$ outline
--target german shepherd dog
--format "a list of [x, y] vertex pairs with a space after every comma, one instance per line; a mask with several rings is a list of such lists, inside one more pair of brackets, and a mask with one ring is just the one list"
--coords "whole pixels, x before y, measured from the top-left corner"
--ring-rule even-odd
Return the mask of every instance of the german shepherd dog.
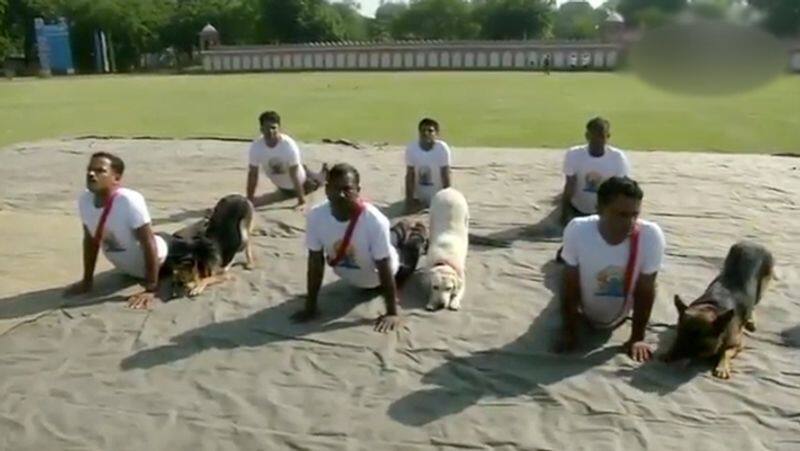
[[254, 266], [254, 260], [250, 243], [255, 213], [252, 203], [243, 196], [235, 194], [222, 197], [215, 206], [209, 217], [205, 218], [201, 224], [188, 227], [194, 231], [183, 230], [175, 233], [169, 250], [173, 280], [173, 297], [177, 296], [181, 288], [190, 296], [196, 296], [202, 293], [208, 286], [230, 280], [228, 272], [237, 253], [244, 251], [246, 259], [245, 268], [251, 270]]
[[762, 245], [747, 241], [741, 241], [731, 247], [725, 260], [722, 272], [715, 278], [700, 297], [687, 306], [677, 294], [673, 300], [679, 315], [676, 340], [670, 350], [663, 359], [668, 362], [693, 357], [706, 358], [715, 357], [717, 361], [712, 374], [717, 378], [728, 379], [731, 375], [731, 361], [743, 348], [743, 329], [752, 332], [756, 330], [754, 311], [769, 283], [774, 276], [773, 269], [774, 262], [772, 254]]
[[404, 218], [390, 228], [390, 237], [393, 245], [397, 249], [399, 258], [399, 268], [395, 276], [395, 281], [398, 288], [402, 288], [416, 270], [421, 256], [426, 252], [428, 243], [428, 231], [426, 226], [423, 221]]

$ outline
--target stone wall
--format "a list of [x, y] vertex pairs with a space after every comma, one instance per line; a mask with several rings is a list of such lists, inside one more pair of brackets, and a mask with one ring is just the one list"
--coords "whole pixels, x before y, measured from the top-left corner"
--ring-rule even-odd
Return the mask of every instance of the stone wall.
[[541, 69], [546, 55], [550, 57], [550, 70], [613, 70], [619, 63], [622, 49], [614, 44], [591, 42], [544, 43], [535, 41], [504, 41], [500, 42], [420, 42], [384, 44], [348, 43], [245, 47], [218, 47], [202, 52], [203, 70], [211, 72], [294, 71], [358, 71], [447, 70], [524, 70]]
[[[550, 56], [550, 69], [556, 71], [583, 70], [602, 71], [613, 70], [618, 67], [624, 54], [624, 48], [620, 44], [582, 41], [549, 42], [535, 41], [495, 41], [461, 42], [421, 41], [386, 44], [368, 43], [319, 43], [296, 45], [266, 46], [218, 46], [201, 53], [203, 69], [207, 72], [267, 72], [290, 71], [363, 71], [446, 70], [542, 70], [545, 54]], [[788, 48], [788, 69], [793, 72], [800, 73], [800, 48], [790, 44]]]

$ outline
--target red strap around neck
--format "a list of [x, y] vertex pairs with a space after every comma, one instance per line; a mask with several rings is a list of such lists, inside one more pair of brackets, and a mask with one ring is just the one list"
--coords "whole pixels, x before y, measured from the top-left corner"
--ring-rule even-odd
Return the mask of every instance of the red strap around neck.
[[328, 262], [331, 267], [335, 266], [345, 257], [348, 246], [349, 247], [355, 227], [358, 221], [366, 207], [365, 203], [360, 199], [359, 199], [354, 213], [350, 220], [344, 236], [333, 259], [329, 260]]
[[627, 297], [632, 294], [634, 274], [639, 248], [638, 244], [640, 232], [639, 224], [635, 224], [630, 237], [630, 245], [629, 256], [626, 268], [624, 284], [624, 295]]
[[104, 227], [109, 215], [115, 199], [118, 193], [118, 189], [116, 188], [111, 191], [111, 192], [105, 202], [105, 204], [99, 220], [93, 237], [93, 241], [96, 248], [99, 249], [102, 240]]
[[639, 250], [638, 241], [639, 243], [640, 230], [639, 223], [635, 224], [630, 236], [630, 244], [628, 260], [626, 266], [623, 293], [623, 301], [620, 311], [614, 316], [610, 322], [601, 325], [601, 326], [608, 327], [612, 326], [623, 318], [623, 315], [630, 309], [630, 304], [633, 300], [634, 276]]

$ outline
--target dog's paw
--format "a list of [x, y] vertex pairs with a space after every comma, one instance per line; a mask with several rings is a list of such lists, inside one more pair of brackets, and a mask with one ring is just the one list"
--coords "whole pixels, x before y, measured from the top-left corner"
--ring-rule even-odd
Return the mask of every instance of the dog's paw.
[[731, 378], [731, 368], [728, 366], [721, 366], [723, 365], [716, 367], [713, 371], [713, 373], [714, 377], [726, 380]]
[[243, 264], [243, 268], [248, 271], [251, 270], [255, 269], [256, 266], [255, 263], [251, 263], [247, 262]]
[[203, 289], [199, 287], [192, 287], [188, 292], [188, 296], [191, 297], [195, 297], [199, 295], [203, 292]]
[[434, 311], [438, 309], [437, 305], [433, 304], [427, 304], [425, 308], [428, 311]]
[[458, 311], [460, 308], [460, 302], [456, 301], [452, 301], [448, 306], [448, 309], [452, 311]]

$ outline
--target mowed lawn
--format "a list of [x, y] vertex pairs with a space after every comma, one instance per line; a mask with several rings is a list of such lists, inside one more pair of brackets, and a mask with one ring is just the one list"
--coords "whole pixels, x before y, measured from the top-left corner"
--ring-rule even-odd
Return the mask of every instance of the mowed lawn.
[[0, 146], [18, 142], [87, 134], [132, 136], [187, 137], [194, 136], [251, 137], [258, 133], [256, 116], [265, 109], [276, 109], [283, 116], [285, 130], [304, 141], [317, 141], [323, 138], [344, 138], [364, 142], [404, 143], [415, 136], [416, 122], [425, 115], [441, 120], [444, 137], [454, 146], [529, 147], [560, 148], [583, 141], [584, 123], [593, 115], [603, 115], [612, 122], [612, 143], [625, 149], [748, 152], [800, 152], [800, 76], [785, 75], [764, 86], [742, 94], [718, 97], [694, 97], [661, 91], [628, 74], [595, 73], [563, 74], [480, 72], [465, 73], [409, 73], [309, 73], [175, 76], [168, 75], [60, 77], [45, 80], [21, 79], [0, 82]]

